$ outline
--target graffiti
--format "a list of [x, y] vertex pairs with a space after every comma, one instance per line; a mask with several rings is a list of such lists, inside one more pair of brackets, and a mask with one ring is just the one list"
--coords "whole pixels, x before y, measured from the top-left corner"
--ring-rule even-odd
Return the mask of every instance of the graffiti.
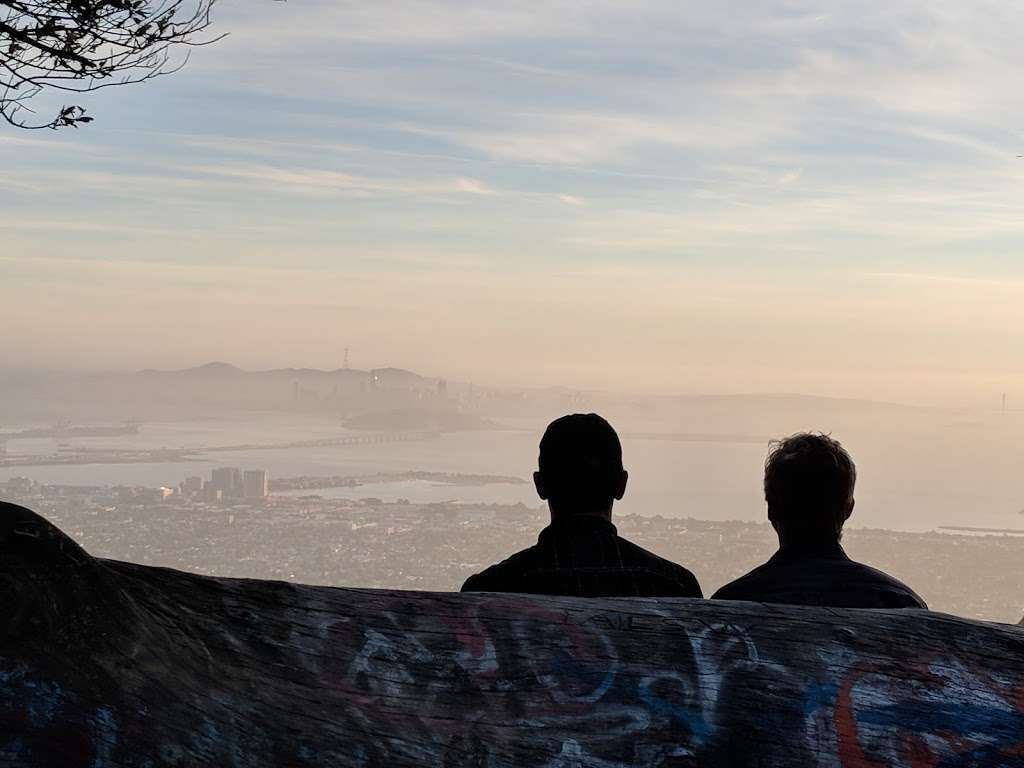
[[[511, 628], [515, 643], [530, 667], [539, 686], [555, 701], [570, 704], [592, 704], [602, 699], [615, 683], [620, 667], [617, 650], [605, 632], [566, 621], [565, 615], [537, 605], [519, 606], [515, 614], [518, 618]], [[499, 600], [487, 607], [493, 610], [513, 609], [509, 600]], [[534, 640], [541, 640], [538, 645], [534, 646]]]
[[92, 710], [80, 701], [77, 696], [55, 681], [42, 679], [25, 665], [4, 665], [0, 669], [0, 758], [0, 764], [14, 768], [42, 765], [76, 765], [104, 768], [111, 764], [111, 756], [116, 743], [116, 728], [111, 711], [105, 708]]
[[1006, 689], [987, 676], [974, 673], [952, 658], [941, 664], [913, 665], [904, 679], [894, 680], [891, 675], [869, 668], [856, 668], [841, 682], [835, 706], [835, 719], [840, 759], [844, 766], [864, 768], [904, 763], [925, 768], [950, 768], [954, 766], [1019, 765], [1024, 758], [1024, 714], [1019, 707], [1022, 689]]
[[400, 696], [407, 685], [416, 683], [415, 671], [417, 667], [429, 664], [434, 659], [433, 654], [414, 637], [401, 637], [387, 636], [374, 629], [367, 629], [365, 642], [349, 666], [348, 679], [353, 686], [365, 680], [365, 688], [373, 694], [388, 696]]
[[624, 764], [617, 762], [609, 762], [598, 758], [586, 752], [582, 746], [574, 739], [568, 739], [561, 744], [561, 751], [544, 764], [544, 768], [626, 768]]
[[[339, 765], [433, 765], [474, 768], [520, 765], [571, 767], [738, 765], [939, 768], [1024, 765], [1024, 629], [985, 625], [917, 612], [825, 612], [682, 600], [579, 600], [520, 596], [425, 594], [344, 590], [204, 578], [127, 564], [96, 561], [106, 582], [120, 585], [91, 610], [97, 633], [26, 643], [0, 638], [0, 764], [14, 768], [57, 765], [73, 768], [156, 768], [197, 765], [310, 768]], [[900, 635], [927, 641], [895, 643]]]
[[[192, 706], [187, 739], [161, 743], [146, 736], [152, 766], [187, 764], [196, 756], [222, 764], [253, 764], [254, 746], [261, 745], [263, 764], [317, 765], [433, 762], [453, 766], [489, 766], [496, 745], [514, 740], [515, 729], [531, 733], [531, 746], [546, 767], [710, 764], [763, 749], [755, 740], [745, 748], [735, 734], [737, 710], [752, 695], [751, 678], [785, 687], [795, 678], [793, 670], [760, 647], [750, 632], [733, 623], [700, 623], [693, 627], [656, 607], [642, 618], [607, 612], [574, 617], [543, 603], [503, 597], [470, 603], [464, 614], [437, 617], [398, 610], [376, 612], [371, 623], [327, 614], [285, 634], [294, 657], [288, 672], [267, 680], [268, 689], [305, 682], [320, 700], [307, 699], [324, 733], [345, 733], [345, 747], [318, 745], [310, 731], [286, 747], [281, 740], [246, 733], [259, 698], [246, 700], [225, 681], [209, 692], [202, 711]], [[844, 768], [1002, 766], [1024, 761], [1024, 689], [1018, 676], [999, 678], [950, 658], [916, 663], [910, 668], [866, 664], [848, 652], [849, 665], [823, 664], [820, 669], [846, 668], [843, 678], [808, 681], [791, 707], [802, 733], [803, 753]], [[95, 706], [64, 683], [37, 676], [26, 666], [6, 666], [0, 676], [0, 753], [5, 765], [34, 765], [53, 758], [68, 766], [113, 766], [144, 763], [125, 762], [121, 744], [138, 742], [141, 722], [157, 722], [149, 708], [136, 708], [137, 718], [130, 717], [116, 695]], [[258, 612], [238, 612], [231, 635], [206, 645], [203, 656], [265, 652], [265, 637], [249, 642], [246, 624], [259, 622]], [[654, 666], [644, 654], [622, 652], [634, 635], [663, 663]], [[163, 717], [180, 702], [160, 700], [153, 690], [150, 702]], [[776, 723], [788, 716], [786, 705], [758, 715]], [[502, 740], [492, 741], [478, 735], [488, 732]]]
[[838, 764], [846, 768], [881, 768], [894, 765], [907, 765], [916, 768], [952, 768], [956, 766], [1006, 766], [1024, 764], [1024, 690], [1019, 677], [1002, 682], [981, 670], [972, 670], [956, 657], [944, 657], [896, 667], [854, 660], [844, 677], [834, 682], [815, 681], [807, 687], [805, 700], [806, 738], [832, 745]]

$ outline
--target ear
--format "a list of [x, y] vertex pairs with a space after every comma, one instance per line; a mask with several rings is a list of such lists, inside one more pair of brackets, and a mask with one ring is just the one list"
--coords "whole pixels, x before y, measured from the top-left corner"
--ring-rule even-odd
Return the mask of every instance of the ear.
[[848, 520], [852, 514], [855, 506], [855, 499], [851, 498], [847, 509], [845, 514], [844, 521]]
[[543, 476], [541, 472], [538, 471], [533, 473], [533, 479], [536, 491], [540, 499], [546, 502], [548, 498]]
[[615, 500], [621, 500], [624, 496], [628, 481], [628, 473], [623, 469], [614, 489], [614, 496]]

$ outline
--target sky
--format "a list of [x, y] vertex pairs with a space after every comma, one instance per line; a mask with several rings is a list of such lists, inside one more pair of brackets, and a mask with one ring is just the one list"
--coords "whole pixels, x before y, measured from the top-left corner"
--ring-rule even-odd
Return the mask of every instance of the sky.
[[428, 0], [219, 0], [212, 31], [229, 37], [194, 51], [182, 72], [137, 86], [109, 89], [82, 98], [96, 122], [73, 132], [0, 131], [0, 338], [4, 366], [95, 369], [174, 368], [223, 359], [251, 369], [284, 366], [340, 367], [345, 346], [355, 367], [392, 365], [489, 384], [552, 385], [662, 393], [787, 392], [985, 407], [1005, 392], [1024, 401], [1024, 156], [1023, 4], [999, 2], [702, 2], [676, 0], [444, 2]]

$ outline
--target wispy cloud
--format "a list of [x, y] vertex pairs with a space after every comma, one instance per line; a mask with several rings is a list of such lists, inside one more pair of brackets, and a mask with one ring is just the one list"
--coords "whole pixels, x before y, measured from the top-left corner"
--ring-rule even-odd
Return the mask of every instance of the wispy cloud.
[[[402, 304], [386, 325], [396, 338], [425, 332], [439, 312], [454, 336], [511, 333], [509, 319], [536, 332], [544, 314], [565, 330], [551, 337], [549, 363], [609, 307], [640, 337], [663, 336], [663, 358], [689, 339], [662, 328], [700, 320], [677, 306], [688, 302], [722, 321], [714, 331], [735, 354], [763, 354], [748, 338], [764, 336], [757, 310], [774, 313], [775, 330], [827, 349], [802, 306], [824, 313], [841, 306], [842, 333], [856, 336], [855, 313], [870, 305], [872, 338], [899, 364], [892, 339], [915, 339], [921, 316], [955, 295], [959, 280], [1019, 281], [1024, 228], [1024, 103], [1015, 75], [1024, 65], [1024, 6], [999, 0], [911, 0], [868, 7], [850, 0], [774, 0], [728, 4], [673, 0], [376, 1], [309, 0], [302, 3], [220, 3], [216, 23], [231, 37], [195, 52], [188, 69], [142, 88], [115, 90], [86, 99], [100, 120], [82, 132], [42, 136], [0, 135], [0, 207], [5, 248], [28, 262], [66, 254], [144, 263], [60, 289], [102, 305], [103, 291], [144, 295], [154, 274], [168, 277], [156, 290], [171, 316], [187, 321], [206, 296], [228, 299], [230, 288], [190, 294], [187, 313], [179, 284], [205, 264], [229, 284], [245, 271], [289, 264], [296, 275], [253, 278], [252, 294], [270, 302], [307, 292], [316, 306], [330, 305], [329, 291], [372, 305]], [[380, 332], [374, 343], [397, 354], [419, 354]], [[804, 353], [780, 341], [768, 353], [793, 361]], [[1004, 320], [971, 289], [973, 311]], [[624, 264], [631, 270], [615, 277], [593, 271]], [[914, 310], [900, 308], [901, 294], [918, 295]], [[35, 344], [61, 338], [40, 326]], [[491, 321], [475, 325], [468, 305]], [[956, 334], [937, 319], [930, 329]]]
[[496, 193], [480, 180], [464, 177], [431, 180], [389, 179], [365, 177], [342, 172], [314, 169], [300, 169], [292, 170], [270, 166], [192, 165], [181, 169], [197, 176], [227, 179], [246, 184], [256, 184], [278, 192], [286, 191], [307, 194], [328, 194], [335, 193], [365, 196], [380, 194], [427, 195], [463, 194], [474, 195], [490, 195]]

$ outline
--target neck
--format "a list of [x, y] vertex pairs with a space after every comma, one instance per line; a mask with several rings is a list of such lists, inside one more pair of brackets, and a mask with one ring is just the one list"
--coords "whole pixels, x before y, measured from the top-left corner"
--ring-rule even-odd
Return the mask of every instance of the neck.
[[831, 551], [841, 548], [840, 539], [834, 536], [783, 535], [779, 534], [779, 550], [785, 552], [808, 552]]
[[578, 517], [585, 517], [598, 518], [610, 522], [612, 517], [610, 504], [606, 507], [571, 507], [556, 506], [549, 503], [549, 507], [550, 519], [552, 523]]

